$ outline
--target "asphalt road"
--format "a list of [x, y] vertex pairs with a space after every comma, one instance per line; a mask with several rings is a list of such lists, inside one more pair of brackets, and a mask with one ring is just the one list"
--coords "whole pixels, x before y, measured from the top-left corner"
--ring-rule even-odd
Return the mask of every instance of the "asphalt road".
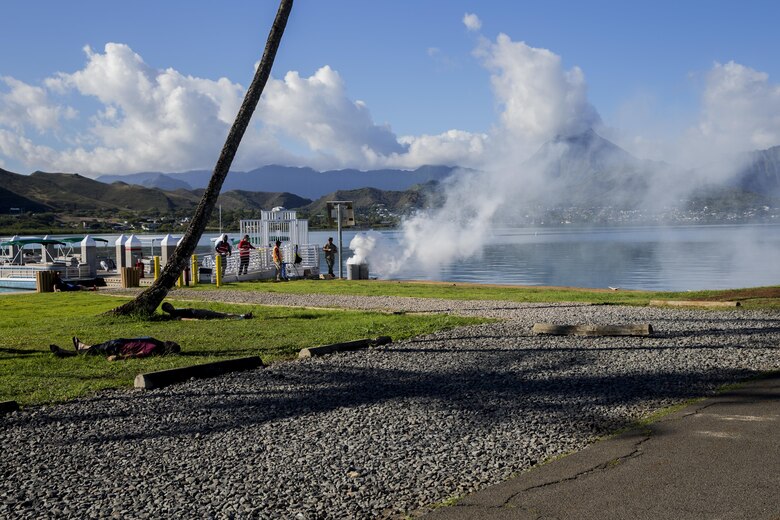
[[645, 427], [594, 444], [582, 451], [522, 474], [517, 477], [468, 496], [453, 506], [437, 510], [429, 516], [435, 520], [523, 519], [674, 519], [780, 519], [780, 373], [769, 378], [749, 383], [740, 389], [698, 402]]

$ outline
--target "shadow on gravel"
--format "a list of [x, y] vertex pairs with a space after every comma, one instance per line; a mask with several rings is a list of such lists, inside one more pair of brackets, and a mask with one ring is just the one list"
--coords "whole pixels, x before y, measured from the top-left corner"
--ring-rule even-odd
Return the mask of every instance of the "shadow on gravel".
[[780, 332], [780, 327], [746, 327], [742, 328], [715, 329], [713, 328], [693, 331], [667, 332], [654, 333], [652, 337], [665, 338], [696, 337], [706, 335], [731, 336], [776, 333]]
[[[352, 409], [382, 403], [401, 407], [418, 406], [428, 410], [436, 417], [454, 417], [469, 424], [475, 432], [492, 428], [502, 422], [526, 416], [545, 417], [540, 421], [553, 428], [560, 424], [597, 436], [628, 426], [627, 420], [611, 417], [615, 408], [637, 406], [647, 401], [672, 403], [704, 395], [717, 386], [754, 376], [751, 370], [712, 370], [595, 375], [583, 373], [593, 361], [581, 352], [563, 349], [559, 352], [522, 350], [493, 354], [490, 362], [482, 365], [410, 370], [371, 369], [304, 363], [289, 372], [260, 370], [201, 386], [187, 385], [160, 392], [117, 394], [91, 399], [101, 405], [91, 407], [93, 412], [81, 412], [82, 407], [65, 405], [48, 409], [43, 422], [70, 425], [85, 435], [79, 439], [64, 439], [55, 443], [98, 445], [129, 441], [208, 435], [275, 421], [320, 414], [343, 408]], [[115, 427], [103, 428], [100, 423], [121, 421], [123, 433], [117, 435]], [[538, 428], [540, 424], [536, 422], [528, 427]]]
[[549, 305], [538, 305], [531, 303], [518, 303], [517, 305], [509, 306], [495, 306], [473, 307], [455, 307], [451, 308], [443, 307], [439, 307], [430, 310], [410, 311], [401, 311], [410, 314], [425, 314], [447, 312], [457, 313], [466, 311], [471, 312], [482, 312], [506, 310], [510, 311], [523, 310], [533, 310], [553, 308], [556, 309], [575, 308], [590, 307], [596, 305], [591, 303], [575, 304]]
[[538, 352], [542, 350], [546, 352], [602, 352], [665, 351], [703, 350], [718, 351], [731, 349], [750, 350], [763, 350], [774, 348], [780, 349], [780, 345], [744, 345], [740, 344], [724, 345], [710, 345], [703, 344], [699, 345], [671, 346], [646, 346], [612, 347], [595, 346], [591, 347], [563, 347], [531, 348], [522, 347], [500, 348], [463, 348], [459, 347], [447, 348], [417, 348], [411, 349], [401, 348], [393, 349], [394, 352], [403, 353], [414, 353], [418, 352], [435, 353], [458, 352], [486, 353], [507, 352]]

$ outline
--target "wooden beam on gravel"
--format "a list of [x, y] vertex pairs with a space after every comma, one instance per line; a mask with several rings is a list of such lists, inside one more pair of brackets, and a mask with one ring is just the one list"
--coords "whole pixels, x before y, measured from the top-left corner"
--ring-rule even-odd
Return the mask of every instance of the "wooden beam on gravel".
[[537, 334], [564, 335], [599, 336], [650, 336], [653, 332], [651, 324], [623, 325], [561, 325], [546, 323], [535, 323], [533, 327], [533, 332]]
[[245, 357], [164, 370], [137, 375], [134, 382], [135, 388], [148, 389], [161, 388], [193, 378], [206, 378], [221, 375], [229, 372], [253, 369], [264, 366], [260, 357], [256, 356]]
[[299, 358], [306, 358], [330, 354], [336, 352], [357, 350], [367, 348], [370, 346], [377, 346], [391, 343], [392, 339], [388, 336], [380, 336], [375, 339], [364, 339], [306, 348], [299, 352]]
[[740, 302], [736, 301], [695, 301], [673, 300], [650, 300], [649, 305], [652, 306], [665, 306], [704, 307], [713, 308], [736, 307], [741, 306]]
[[12, 400], [13, 401], [4, 401], [0, 402], [0, 416], [8, 413], [14, 412], [19, 410], [19, 406], [17, 402]]

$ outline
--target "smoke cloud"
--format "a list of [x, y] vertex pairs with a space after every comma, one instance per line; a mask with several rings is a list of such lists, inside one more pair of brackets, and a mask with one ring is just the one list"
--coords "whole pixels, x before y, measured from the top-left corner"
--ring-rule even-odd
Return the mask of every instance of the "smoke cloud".
[[[434, 273], [440, 266], [481, 255], [496, 226], [532, 212], [531, 201], [546, 201], [550, 206], [577, 187], [549, 174], [565, 165], [567, 150], [594, 129], [635, 154], [634, 158], [620, 150], [614, 152], [607, 163], [594, 165], [617, 176], [635, 174], [641, 186], [629, 201], [628, 194], [605, 194], [604, 205], [631, 206], [651, 212], [677, 207], [700, 188], [729, 182], [744, 166], [749, 157], [744, 152], [780, 145], [780, 86], [770, 82], [768, 75], [735, 62], [715, 63], [705, 77], [700, 115], [681, 133], [668, 132], [669, 125], [643, 114], [649, 129], [664, 129], [661, 135], [622, 132], [620, 128], [605, 127], [596, 109], [588, 102], [585, 75], [579, 68], [563, 69], [560, 56], [546, 49], [535, 48], [501, 33], [494, 42], [482, 38], [475, 53], [489, 72], [499, 113], [497, 125], [489, 135], [479, 141], [482, 160], [477, 169], [457, 173], [440, 187], [445, 201], [439, 209], [418, 213], [402, 222], [400, 246], [387, 248], [378, 236], [358, 239], [359, 261], [367, 261], [378, 274], [402, 276], [408, 266]], [[623, 114], [627, 119], [639, 118], [628, 110]], [[595, 154], [599, 150], [585, 149], [580, 155]]]
[[419, 213], [403, 222], [400, 247], [388, 248], [377, 235], [359, 235], [349, 247], [357, 253], [352, 262], [369, 262], [373, 270], [387, 276], [403, 274], [405, 268], [413, 265], [415, 269], [434, 272], [443, 264], [481, 255], [485, 245], [491, 238], [497, 215], [513, 212], [540, 191], [544, 183], [541, 167], [523, 163], [544, 143], [557, 136], [577, 135], [598, 124], [601, 119], [587, 99], [584, 75], [580, 69], [564, 70], [559, 56], [546, 49], [534, 48], [523, 42], [514, 42], [506, 35], [500, 34], [494, 43], [483, 39], [475, 53], [491, 74], [491, 82], [499, 111], [499, 122], [488, 138], [479, 141], [483, 159], [479, 170], [459, 171], [441, 185], [444, 202], [439, 209]]

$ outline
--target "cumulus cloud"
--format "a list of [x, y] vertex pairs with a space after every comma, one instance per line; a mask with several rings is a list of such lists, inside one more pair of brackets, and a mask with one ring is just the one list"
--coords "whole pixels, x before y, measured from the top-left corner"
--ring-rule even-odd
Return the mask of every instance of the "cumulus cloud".
[[462, 21], [468, 31], [478, 31], [482, 28], [482, 23], [480, 19], [476, 14], [470, 13], [465, 13]]
[[[36, 169], [79, 172], [87, 174], [120, 173], [147, 170], [178, 171], [212, 167], [244, 96], [244, 87], [225, 78], [214, 80], [187, 76], [173, 69], [155, 70], [127, 45], [109, 42], [101, 53], [85, 46], [86, 61], [84, 68], [71, 73], [59, 73], [35, 87], [9, 77], [1, 78], [8, 91], [0, 93], [0, 150], [7, 157]], [[365, 169], [387, 167], [415, 168], [425, 163], [474, 164], [484, 148], [485, 135], [451, 130], [438, 135], [398, 138], [387, 123], [375, 123], [365, 102], [351, 99], [339, 73], [326, 65], [307, 78], [292, 70], [281, 79], [270, 78], [233, 166], [246, 169], [272, 163], [312, 166], [319, 169], [353, 167]], [[62, 101], [68, 95], [97, 101], [100, 109], [80, 114]], [[28, 129], [51, 134], [56, 142], [36, 143], [27, 133]], [[62, 121], [78, 118], [62, 138], [56, 133]]]
[[587, 87], [583, 72], [577, 66], [567, 71], [562, 67], [561, 58], [550, 50], [532, 47], [523, 42], [514, 42], [508, 35], [500, 34], [494, 42], [483, 41], [476, 54], [483, 59], [484, 65], [492, 72], [491, 81], [495, 97], [500, 113], [500, 123], [504, 134], [527, 152], [529, 147], [534, 147], [556, 136], [576, 135], [599, 123], [600, 118], [587, 98]]
[[405, 168], [415, 168], [422, 164], [436, 164], [457, 165], [476, 168], [482, 165], [486, 148], [490, 139], [487, 134], [473, 133], [456, 130], [450, 130], [437, 135], [404, 136], [398, 140], [407, 146], [407, 151], [403, 154], [395, 154], [387, 158], [389, 162]]
[[339, 74], [328, 66], [324, 66], [306, 79], [294, 71], [288, 72], [282, 80], [269, 80], [261, 102], [260, 113], [264, 125], [286, 137], [301, 141], [322, 160], [336, 166], [346, 166], [352, 161], [363, 165], [375, 163], [381, 157], [405, 152], [405, 148], [397, 139], [389, 126], [375, 124], [365, 103], [351, 100], [347, 95], [345, 86]]
[[71, 107], [52, 104], [48, 98], [47, 92], [44, 88], [28, 85], [11, 77], [0, 77], [0, 81], [7, 86], [8, 91], [0, 94], [0, 126], [6, 126], [21, 132], [28, 124], [40, 132], [51, 130], [57, 130], [61, 119], [72, 119], [76, 117], [77, 111]]
[[768, 74], [731, 61], [725, 64], [716, 63], [708, 74], [703, 97], [702, 117], [697, 129], [699, 135], [716, 149], [742, 150], [763, 149], [780, 144], [780, 85], [770, 83]]
[[37, 87], [6, 79], [12, 90], [4, 98], [0, 121], [6, 127], [15, 128], [8, 120], [22, 121], [17, 112], [31, 105], [39, 106], [38, 112], [27, 111], [34, 117], [28, 118], [40, 131], [54, 129], [59, 119], [76, 117], [75, 110], [47, 102], [50, 97], [73, 94], [98, 100], [102, 108], [82, 122], [88, 128], [69, 137], [58, 147], [33, 144], [25, 135], [10, 136], [6, 130], [2, 143], [3, 153], [32, 167], [63, 171], [76, 171], [89, 174], [130, 172], [148, 169], [158, 169], [172, 171], [203, 166], [214, 161], [243, 96], [243, 88], [223, 78], [215, 81], [185, 76], [172, 69], [157, 70], [149, 66], [125, 44], [108, 43], [101, 54], [86, 46], [87, 63], [83, 69], [72, 73], [60, 73], [44, 81], [43, 86]]

